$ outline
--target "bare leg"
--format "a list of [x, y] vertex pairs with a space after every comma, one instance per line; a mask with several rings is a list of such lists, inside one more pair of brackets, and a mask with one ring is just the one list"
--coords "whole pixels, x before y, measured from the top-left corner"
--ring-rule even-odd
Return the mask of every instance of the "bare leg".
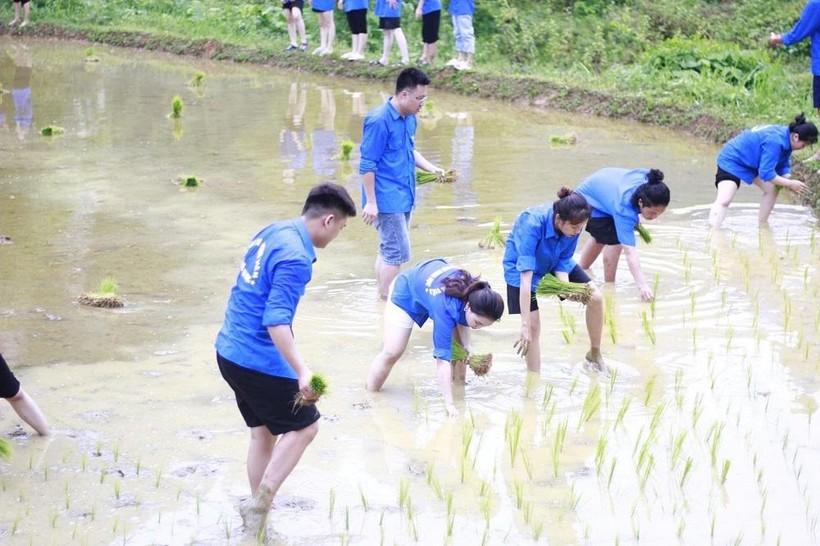
[[369, 371], [366, 386], [367, 390], [372, 391], [377, 391], [381, 389], [389, 374], [393, 366], [401, 356], [405, 350], [411, 334], [412, 328], [403, 328], [389, 324], [385, 324], [383, 348], [373, 361]]
[[430, 44], [426, 44], [427, 48], [426, 56], [426, 60], [431, 64], [433, 63], [437, 55], [437, 43], [432, 43]]
[[400, 271], [400, 265], [385, 264], [380, 254], [376, 261], [376, 273], [378, 294], [380, 299], [386, 300], [389, 292], [389, 287]]
[[597, 243], [594, 239], [590, 239], [586, 243], [581, 252], [578, 263], [582, 269], [588, 270], [599, 256], [605, 245]]
[[601, 293], [594, 285], [590, 285], [593, 290], [592, 295], [586, 307], [586, 323], [588, 334], [590, 341], [590, 349], [586, 356], [586, 360], [595, 366], [599, 371], [604, 369], [604, 361], [600, 350], [603, 324], [603, 298]]
[[29, 23], [30, 7], [30, 2], [24, 5], [24, 18], [23, 22], [21, 26], [25, 26]]
[[603, 258], [605, 282], [614, 282], [616, 277], [617, 269], [618, 264], [622, 249], [622, 245], [607, 245], [607, 247], [604, 251], [604, 256]]
[[304, 20], [302, 12], [299, 8], [292, 8], [291, 12], [292, 11], [297, 31], [301, 39], [301, 44], [307, 44], [307, 40]]
[[382, 65], [386, 65], [389, 63], [390, 51], [392, 47], [393, 41], [393, 30], [384, 30], [383, 43], [383, 51], [382, 56], [379, 61]]
[[758, 179], [755, 179], [754, 184], [763, 191], [763, 196], [761, 200], [759, 211], [759, 224], [763, 225], [767, 224], [769, 216], [776, 202], [778, 194], [778, 187], [772, 183], [765, 183]]
[[356, 52], [360, 58], [364, 58], [366, 42], [367, 42], [367, 34], [362, 33], [355, 36], [359, 39], [356, 44]]
[[247, 470], [252, 496], [256, 493], [263, 476], [266, 468], [271, 458], [274, 446], [277, 440], [277, 436], [272, 435], [267, 427], [263, 426], [250, 428], [251, 437], [248, 450], [247, 459]]
[[539, 310], [530, 311], [530, 322], [531, 338], [529, 348], [525, 358], [528, 371], [536, 373], [540, 373], [541, 362], [540, 339], [540, 319]]
[[397, 43], [400, 53], [402, 63], [407, 64], [409, 63], [409, 56], [408, 45], [404, 34], [402, 28], [398, 28], [394, 30], [395, 39]]
[[44, 436], [49, 434], [49, 429], [47, 421], [44, 415], [34, 400], [21, 387], [17, 394], [7, 400], [20, 418], [34, 429], [39, 434]]
[[714, 228], [720, 228], [728, 210], [730, 204], [738, 189], [738, 187], [734, 181], [730, 180], [721, 180], [717, 186], [717, 196], [710, 210], [709, 219], [710, 226]]
[[333, 52], [336, 33], [335, 21], [334, 18], [333, 11], [329, 11], [327, 14], [327, 19], [328, 23], [325, 50], [325, 55], [329, 54]]
[[296, 24], [292, 14], [291, 10], [282, 10], [285, 16], [287, 21], [288, 37], [289, 35], [290, 45], [296, 46], [298, 45], [296, 31]]

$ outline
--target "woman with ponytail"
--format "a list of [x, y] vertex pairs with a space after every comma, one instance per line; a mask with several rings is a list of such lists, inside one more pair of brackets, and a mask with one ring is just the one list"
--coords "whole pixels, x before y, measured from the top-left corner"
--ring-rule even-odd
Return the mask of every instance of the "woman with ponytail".
[[604, 248], [604, 273], [606, 282], [614, 282], [621, 251], [626, 254], [627, 263], [644, 301], [650, 301], [655, 297], [642, 272], [636, 248], [635, 231], [641, 219], [654, 220], [665, 211], [670, 201], [670, 190], [664, 182], [664, 173], [656, 169], [639, 169], [606, 168], [598, 170], [583, 181], [576, 191], [584, 195], [591, 207], [591, 218], [586, 229], [592, 236], [581, 251], [579, 266], [588, 270]]
[[471, 348], [470, 339], [470, 329], [477, 329], [489, 326], [501, 318], [504, 308], [503, 300], [500, 294], [491, 289], [489, 283], [474, 277], [468, 272], [451, 265], [443, 258], [435, 258], [421, 263], [397, 276], [391, 288], [384, 314], [384, 335], [383, 348], [371, 364], [366, 386], [369, 391], [377, 391], [381, 389], [393, 366], [405, 351], [414, 323], [421, 327], [430, 317], [433, 322], [433, 356], [436, 362], [439, 388], [444, 398], [447, 413], [451, 416], [458, 414], [454, 405], [451, 385], [454, 380], [464, 382], [467, 367], [463, 365], [456, 369], [450, 364], [452, 343], [455, 339], [469, 352]]
[[[540, 319], [535, 292], [539, 282], [544, 275], [551, 273], [561, 280], [579, 283], [591, 283], [590, 279], [586, 272], [574, 262], [573, 257], [580, 234], [590, 215], [590, 208], [584, 196], [566, 187], [562, 187], [555, 202], [527, 209], [520, 213], [508, 238], [503, 261], [509, 314], [521, 314], [521, 334], [515, 347], [526, 360], [528, 371], [540, 372]], [[590, 344], [590, 349], [585, 359], [599, 370], [605, 368], [600, 349], [603, 318], [602, 296], [594, 285], [590, 284], [593, 293], [586, 307], [586, 321]]]
[[763, 192], [758, 215], [760, 225], [766, 223], [777, 198], [778, 186], [785, 187], [798, 194], [804, 194], [808, 188], [804, 182], [789, 178], [791, 157], [793, 151], [802, 149], [817, 142], [818, 138], [818, 129], [813, 123], [807, 122], [805, 117], [801, 112], [789, 126], [775, 125], [759, 126], [742, 132], [724, 145], [717, 159], [717, 171], [715, 179], [717, 195], [710, 211], [709, 222], [712, 227], [719, 229], [727, 213], [728, 208], [742, 182], [749, 185], [754, 184]]

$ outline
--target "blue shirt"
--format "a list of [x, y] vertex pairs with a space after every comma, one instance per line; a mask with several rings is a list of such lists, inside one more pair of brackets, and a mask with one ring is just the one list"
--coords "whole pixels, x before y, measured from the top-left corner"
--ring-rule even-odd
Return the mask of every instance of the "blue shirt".
[[[361, 155], [359, 170], [360, 174], [375, 172], [375, 192], [379, 213], [403, 213], [412, 211], [415, 201], [415, 166], [414, 151], [417, 122], [415, 115], [400, 116], [389, 100], [385, 104], [369, 113], [365, 119], [360, 149]], [[365, 204], [366, 196], [362, 187], [362, 203]]]
[[397, 0], [395, 9], [390, 6], [387, 0], [376, 0], [375, 7], [375, 16], [382, 18], [393, 18], [400, 17], [402, 4], [401, 0]]
[[568, 273], [576, 266], [573, 257], [580, 234], [572, 237], [565, 236], [554, 228], [554, 213], [552, 203], [526, 209], [520, 213], [507, 240], [503, 262], [505, 281], [508, 285], [519, 287], [521, 272], [533, 271], [532, 288], [533, 292], [544, 274], [558, 271]]
[[215, 348], [220, 355], [238, 365], [273, 376], [297, 379], [297, 375], [275, 346], [267, 330], [269, 326], [292, 325], [298, 303], [312, 275], [312, 265], [316, 259], [314, 248], [302, 217], [270, 224], [256, 235], [247, 250], [238, 277], [229, 297], [224, 323], [216, 339]]
[[649, 169], [604, 168], [597, 171], [584, 180], [576, 190], [584, 196], [592, 208], [592, 218], [612, 217], [614, 222], [618, 239], [621, 244], [634, 247], [636, 243], [634, 231], [639, 221], [639, 212], [631, 203], [632, 198], [638, 187], [646, 182]]
[[344, 11], [347, 12], [363, 9], [368, 9], [368, 0], [344, 0]]
[[452, 16], [467, 15], [473, 15], [475, 9], [474, 4], [474, 0], [450, 0], [448, 10]]
[[332, 11], [335, 6], [335, 0], [311, 0], [311, 5], [312, 9], [320, 11]]
[[422, 10], [422, 14], [427, 14], [432, 12], [441, 10], [441, 0], [425, 0], [425, 2]]
[[465, 311], [466, 301], [444, 294], [443, 279], [459, 274], [459, 269], [447, 263], [444, 259], [436, 258], [420, 263], [396, 276], [391, 299], [393, 303], [405, 311], [421, 327], [429, 317], [433, 319], [433, 328], [434, 358], [450, 361], [453, 332], [458, 324], [467, 326]]
[[721, 150], [717, 159], [717, 163], [720, 168], [736, 176], [746, 183], [750, 185], [757, 176], [765, 182], [771, 181], [777, 175], [785, 176], [790, 173], [791, 144], [790, 139], [790, 132], [788, 126], [772, 125], [763, 125], [744, 131], [727, 142]]
[[811, 67], [813, 75], [820, 75], [820, 0], [808, 0], [800, 17], [791, 30], [783, 36], [783, 45], [790, 46], [808, 37], [811, 37]]

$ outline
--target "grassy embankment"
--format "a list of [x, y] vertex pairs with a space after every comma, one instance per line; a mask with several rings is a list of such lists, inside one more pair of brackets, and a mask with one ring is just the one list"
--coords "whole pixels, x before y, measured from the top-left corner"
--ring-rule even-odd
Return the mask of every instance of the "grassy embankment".
[[[794, 0], [479, 0], [475, 23], [478, 40], [477, 70], [466, 74], [443, 68], [430, 70], [437, 87], [461, 93], [534, 104], [556, 109], [628, 119], [681, 129], [707, 139], [722, 141], [739, 129], [760, 123], [786, 123], [799, 111], [811, 112], [811, 77], [808, 71], [808, 42], [787, 50], [769, 50], [765, 44], [769, 31], [786, 31], [798, 16], [803, 4]], [[397, 69], [282, 52], [287, 42], [285, 22], [277, 0], [32, 0], [33, 25], [22, 32], [35, 35], [85, 39], [104, 43], [273, 65], [325, 74], [391, 80]], [[413, 18], [414, 2], [405, 0], [403, 25], [415, 59], [420, 51], [420, 24]], [[452, 28], [446, 15], [442, 23], [440, 62], [452, 54]], [[343, 13], [337, 11], [337, 53], [347, 50], [349, 35]], [[381, 39], [371, 10], [369, 50], [374, 59], [380, 50]], [[318, 44], [316, 16], [307, 9], [305, 15], [313, 47]], [[4, 3], [0, 15], [5, 22], [11, 19], [11, 6]], [[810, 204], [820, 208], [817, 178]]]

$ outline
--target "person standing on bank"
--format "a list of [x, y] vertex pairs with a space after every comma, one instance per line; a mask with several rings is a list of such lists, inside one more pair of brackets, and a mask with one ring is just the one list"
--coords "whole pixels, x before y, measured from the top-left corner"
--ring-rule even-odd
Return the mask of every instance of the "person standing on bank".
[[410, 261], [409, 221], [415, 202], [416, 168], [431, 172], [440, 173], [444, 170], [434, 165], [415, 150], [416, 116], [425, 101], [430, 80], [424, 72], [414, 68], [408, 68], [401, 72], [396, 80], [395, 94], [383, 105], [369, 113], [364, 121], [359, 172], [363, 176], [362, 193], [362, 216], [364, 223], [377, 227], [380, 243], [375, 265], [378, 294], [381, 299], [387, 299], [389, 285], [398, 274], [401, 265]]
[[419, 64], [423, 66], [432, 64], [437, 54], [437, 42], [439, 37], [441, 10], [441, 0], [419, 0], [415, 14], [417, 19], [422, 20], [422, 35], [423, 49]]
[[[289, 44], [285, 51], [307, 51], [308, 45], [303, 14], [304, 0], [282, 0], [282, 7], [283, 13], [287, 21], [287, 25], [289, 40]], [[301, 39], [301, 42], [296, 40]]]
[[296, 346], [292, 329], [297, 306], [311, 278], [316, 248], [324, 248], [338, 236], [349, 218], [356, 215], [355, 205], [346, 190], [337, 184], [325, 183], [310, 189], [300, 217], [271, 224], [258, 233], [249, 245], [228, 301], [224, 322], [215, 342], [217, 363], [223, 377], [235, 393], [237, 405], [251, 433], [246, 465], [252, 496], [240, 503], [240, 512], [247, 531], [256, 534], [264, 527], [274, 496], [317, 433], [320, 415], [314, 404], [295, 408], [294, 399], [298, 393], [313, 401], [317, 399], [309, 385], [312, 373]]
[[344, 9], [349, 28], [351, 35], [351, 51], [342, 55], [342, 59], [353, 60], [363, 60], [367, 39], [367, 22], [368, 0], [338, 0], [338, 9]]
[[474, 277], [468, 272], [451, 265], [441, 257], [422, 262], [402, 273], [395, 279], [385, 311], [383, 348], [371, 364], [366, 385], [367, 390], [376, 391], [381, 389], [394, 365], [405, 351], [414, 323], [421, 327], [430, 317], [433, 321], [433, 356], [436, 362], [439, 389], [444, 399], [446, 411], [450, 417], [458, 414], [453, 402], [452, 385], [454, 381], [465, 382], [466, 364], [462, 362], [457, 369], [451, 364], [453, 339], [458, 341], [467, 352], [471, 350], [470, 329], [478, 329], [491, 325], [503, 316], [504, 304], [501, 295], [491, 289], [490, 284]]
[[558, 193], [559, 199], [554, 202], [527, 209], [520, 213], [507, 240], [503, 263], [505, 280], [507, 284], [507, 303], [510, 315], [521, 314], [521, 332], [516, 347], [526, 361], [528, 370], [536, 373], [540, 372], [540, 318], [535, 289], [544, 275], [551, 273], [561, 280], [577, 283], [590, 284], [592, 294], [586, 308], [586, 323], [591, 347], [586, 356], [586, 361], [600, 371], [605, 366], [600, 349], [603, 323], [603, 302], [601, 294], [587, 274], [573, 259], [579, 237], [590, 215], [590, 207], [582, 194], [563, 186]]
[[320, 29], [320, 46], [313, 51], [313, 55], [323, 56], [332, 54], [334, 46], [336, 32], [334, 16], [334, 0], [311, 0], [312, 11], [316, 13]]
[[49, 435], [49, 427], [46, 418], [34, 400], [23, 389], [1, 354], [0, 355], [0, 397], [5, 399], [20, 418], [35, 430], [39, 435], [44, 436]]
[[724, 145], [717, 159], [717, 171], [715, 179], [717, 195], [710, 211], [709, 222], [712, 227], [719, 228], [725, 218], [729, 206], [742, 182], [748, 185], [754, 184], [763, 192], [758, 217], [761, 226], [766, 223], [777, 199], [778, 187], [785, 187], [800, 195], [804, 194], [809, 188], [804, 182], [788, 178], [791, 171], [791, 155], [793, 151], [802, 149], [817, 142], [818, 138], [818, 128], [812, 123], [807, 121], [801, 112], [789, 126], [773, 125], [759, 126], [742, 132]]
[[784, 35], [771, 32], [768, 43], [773, 47], [781, 45], [790, 46], [802, 41], [807, 37], [811, 37], [810, 55], [811, 59], [811, 72], [813, 76], [813, 106], [820, 114], [820, 0], [808, 0], [798, 20], [789, 32]]
[[457, 54], [456, 58], [452, 59], [445, 64], [448, 66], [452, 66], [458, 70], [470, 70], [473, 66], [473, 60], [475, 52], [475, 39], [473, 21], [473, 16], [475, 9], [475, 4], [474, 0], [450, 0], [448, 10], [452, 18], [455, 41], [455, 47]]
[[663, 181], [664, 174], [658, 169], [640, 169], [606, 168], [597, 171], [584, 180], [576, 190], [585, 197], [591, 208], [591, 217], [585, 230], [593, 236], [582, 249], [578, 264], [585, 270], [589, 269], [603, 249], [605, 282], [614, 282], [618, 263], [622, 250], [626, 255], [627, 263], [644, 301], [649, 301], [655, 298], [642, 272], [636, 247], [635, 230], [641, 219], [652, 220], [664, 213], [670, 201], [670, 190]]
[[409, 65], [409, 53], [406, 38], [401, 27], [401, 16], [402, 0], [376, 0], [375, 7], [375, 14], [379, 19], [379, 27], [383, 32], [383, 51], [381, 57], [370, 63], [385, 66], [389, 64], [390, 53], [394, 40], [398, 46], [402, 65]]

